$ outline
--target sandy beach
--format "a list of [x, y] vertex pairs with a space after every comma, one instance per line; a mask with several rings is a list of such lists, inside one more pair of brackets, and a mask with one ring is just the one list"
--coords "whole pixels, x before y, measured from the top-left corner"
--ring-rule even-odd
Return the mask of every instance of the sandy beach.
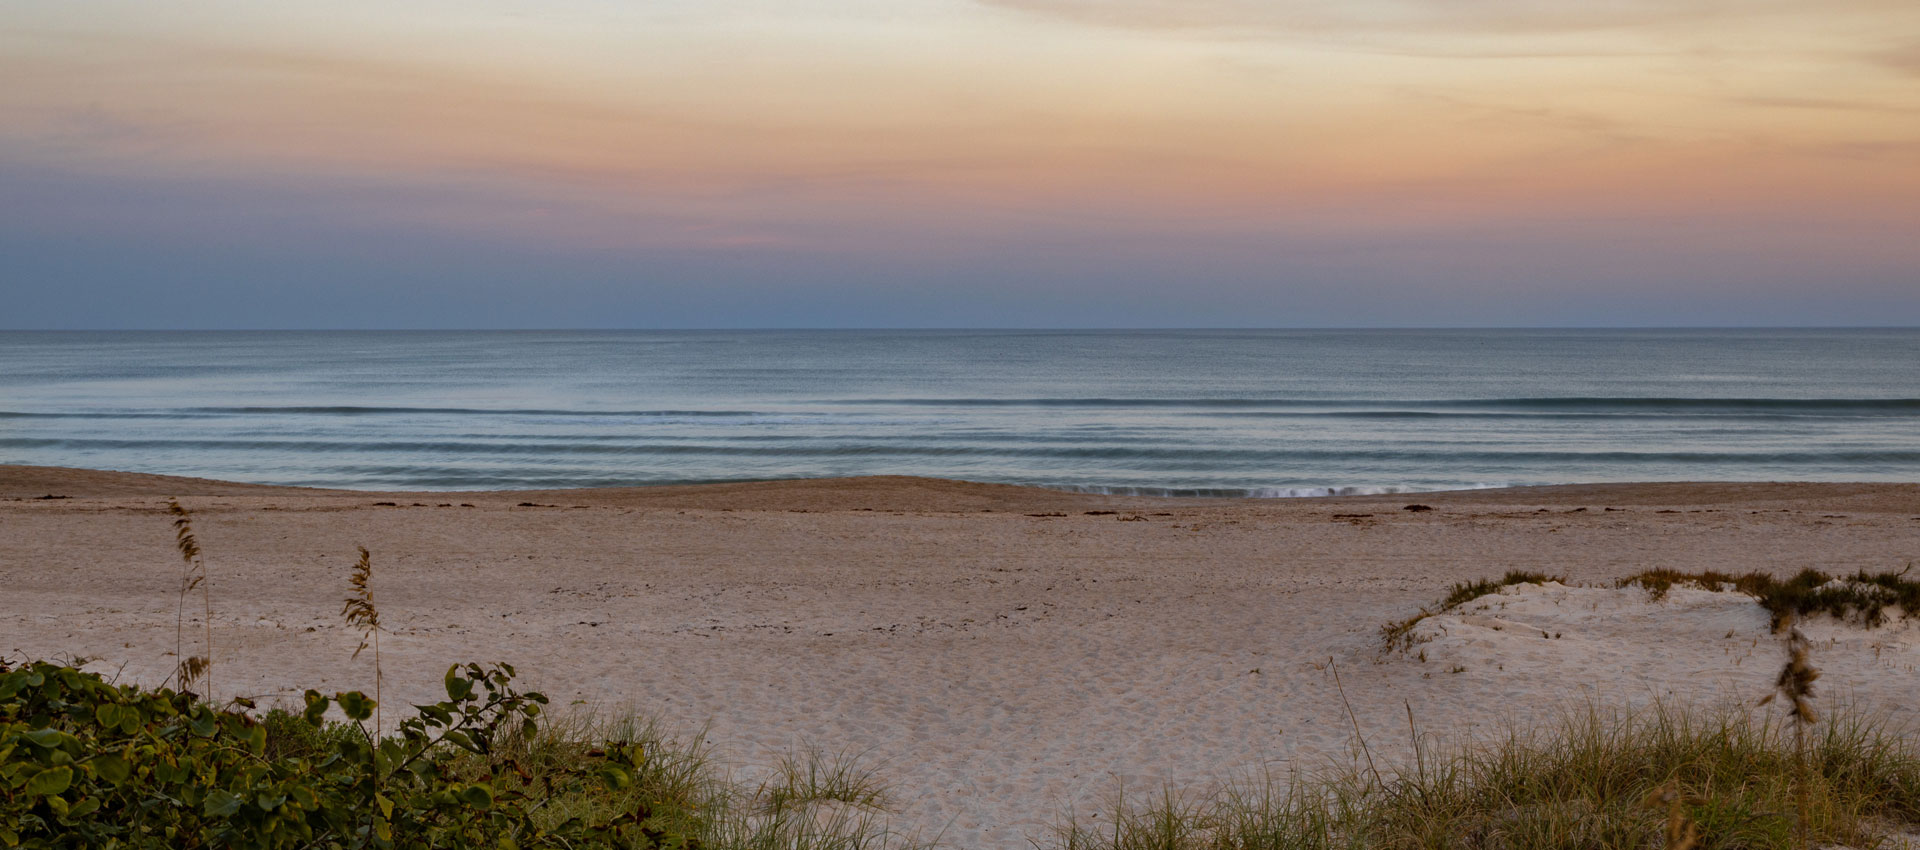
[[[371, 689], [372, 666], [337, 615], [357, 545], [373, 551], [389, 704], [429, 699], [452, 661], [507, 660], [560, 707], [579, 704], [651, 714], [708, 737], [744, 771], [800, 746], [865, 752], [896, 791], [898, 823], [960, 847], [1024, 847], [1071, 807], [1087, 813], [1118, 786], [1200, 785], [1253, 772], [1317, 768], [1351, 758], [1355, 722], [1379, 758], [1407, 753], [1409, 710], [1424, 732], [1456, 737], [1591, 704], [1758, 702], [1779, 666], [1761, 609], [1700, 591], [1657, 603], [1607, 589], [1539, 587], [1430, 625], [1424, 656], [1382, 652], [1379, 628], [1437, 600], [1450, 584], [1522, 569], [1565, 575], [1571, 585], [1600, 585], [1647, 568], [1765, 572], [1891, 570], [1920, 558], [1920, 484], [1625, 484], [1312, 499], [1164, 500], [1089, 496], [994, 485], [890, 477], [682, 487], [479, 493], [378, 493], [300, 489], [45, 467], [0, 466], [0, 650], [7, 658], [84, 656], [132, 681], [157, 682], [172, 665], [178, 564], [165, 505], [174, 496], [193, 512], [211, 578], [218, 690], [270, 700], [306, 689]], [[1911, 722], [1920, 675], [1920, 641], [1905, 622], [1874, 632], [1830, 628], [1817, 634], [1823, 704], [1850, 703]]]

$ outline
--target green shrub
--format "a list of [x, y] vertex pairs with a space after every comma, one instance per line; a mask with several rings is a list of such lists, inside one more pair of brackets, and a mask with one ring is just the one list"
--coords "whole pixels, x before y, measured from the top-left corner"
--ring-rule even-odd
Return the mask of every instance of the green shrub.
[[308, 690], [305, 713], [269, 712], [264, 723], [238, 710], [215, 709], [187, 693], [114, 684], [72, 667], [36, 661], [12, 670], [0, 664], [0, 846], [39, 848], [231, 848], [624, 847], [701, 846], [661, 830], [648, 803], [632, 798], [622, 811], [597, 810], [594, 818], [541, 823], [534, 815], [552, 799], [630, 787], [648, 755], [628, 742], [609, 743], [560, 764], [540, 764], [539, 782], [519, 758], [524, 749], [500, 746], [504, 741], [535, 738], [544, 696], [514, 690], [512, 667], [454, 666], [445, 676], [446, 701], [418, 707], [392, 737], [376, 738], [361, 726], [326, 722], [323, 715], [335, 704], [356, 725], [372, 717], [373, 701], [357, 691], [326, 697]]
[[320, 758], [337, 750], [348, 738], [362, 734], [353, 723], [328, 722], [318, 725], [308, 722], [304, 715], [278, 708], [268, 710], [259, 719], [267, 734], [264, 756], [271, 760], [291, 758], [307, 759]]

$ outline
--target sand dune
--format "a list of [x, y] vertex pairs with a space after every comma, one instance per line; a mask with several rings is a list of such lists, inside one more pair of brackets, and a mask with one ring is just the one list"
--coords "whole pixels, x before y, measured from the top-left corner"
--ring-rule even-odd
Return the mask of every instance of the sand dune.
[[[963, 847], [1022, 847], [1069, 805], [1086, 812], [1117, 784], [1202, 783], [1251, 770], [1314, 767], [1349, 757], [1353, 731], [1331, 674], [1336, 668], [1377, 757], [1403, 755], [1409, 706], [1426, 730], [1463, 734], [1594, 702], [1759, 700], [1776, 668], [1757, 606], [1680, 590], [1666, 603], [1574, 587], [1519, 590], [1433, 622], [1426, 653], [1382, 654], [1376, 630], [1434, 600], [1450, 583], [1537, 568], [1595, 585], [1647, 568], [1791, 571], [1897, 568], [1920, 555], [1920, 484], [1631, 484], [1271, 501], [1108, 498], [993, 485], [895, 477], [678, 487], [500, 493], [371, 493], [285, 488], [99, 471], [0, 467], [0, 646], [9, 657], [81, 654], [134, 680], [156, 681], [172, 663], [176, 563], [164, 503], [172, 495], [194, 510], [211, 573], [220, 690], [270, 697], [307, 687], [366, 688], [372, 672], [336, 616], [356, 544], [374, 551], [377, 593], [392, 633], [384, 644], [389, 701], [426, 699], [451, 660], [508, 660], [563, 706], [576, 700], [661, 714], [691, 729], [711, 720], [711, 738], [743, 765], [800, 744], [869, 751], [899, 792], [902, 819]], [[1820, 648], [1825, 700], [1854, 700], [1911, 720], [1920, 664], [1905, 626], [1872, 638], [1835, 631]]]

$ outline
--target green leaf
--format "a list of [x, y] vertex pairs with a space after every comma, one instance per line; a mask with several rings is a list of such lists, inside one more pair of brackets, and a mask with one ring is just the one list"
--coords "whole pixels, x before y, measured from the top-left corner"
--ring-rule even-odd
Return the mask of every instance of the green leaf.
[[466, 733], [456, 730], [449, 730], [442, 739], [447, 743], [471, 752], [479, 752], [472, 740]]
[[445, 677], [445, 688], [449, 699], [456, 702], [466, 700], [472, 693], [473, 685], [472, 681], [458, 675], [458, 665], [449, 668]]
[[354, 721], [363, 721], [368, 719], [373, 715], [374, 701], [357, 691], [338, 694], [337, 699], [342, 710], [348, 718]]
[[127, 761], [119, 755], [110, 753], [97, 756], [90, 761], [97, 775], [102, 779], [112, 784], [117, 785], [123, 784], [129, 777], [131, 773], [131, 767]]
[[216, 789], [207, 796], [204, 807], [204, 812], [210, 817], [229, 817], [238, 812], [243, 802], [239, 797], [223, 789]]
[[94, 812], [102, 806], [99, 799], [90, 797], [73, 804], [66, 814], [67, 818], [76, 820]]
[[292, 801], [299, 807], [303, 809], [312, 809], [318, 807], [320, 801], [316, 792], [306, 786], [295, 786], [290, 789], [289, 795]]
[[620, 790], [628, 788], [633, 783], [633, 776], [631, 772], [620, 765], [609, 763], [603, 763], [598, 766], [598, 771], [605, 782], [613, 789]]
[[189, 723], [190, 728], [195, 735], [201, 737], [212, 737], [216, 730], [216, 719], [210, 712], [202, 710], [197, 712], [190, 718]]
[[481, 809], [486, 809], [492, 806], [494, 798], [491, 787], [483, 784], [478, 784], [467, 787], [460, 792], [460, 798], [470, 806]]
[[50, 749], [58, 747], [72, 737], [56, 729], [47, 728], [30, 731], [21, 734], [22, 738], [37, 746]]
[[27, 781], [25, 789], [28, 796], [49, 796], [61, 794], [71, 785], [73, 770], [65, 766], [46, 769], [36, 774]]
[[320, 725], [323, 721], [324, 714], [329, 706], [330, 700], [315, 690], [309, 689], [303, 694], [306, 705], [303, 718], [312, 725]]

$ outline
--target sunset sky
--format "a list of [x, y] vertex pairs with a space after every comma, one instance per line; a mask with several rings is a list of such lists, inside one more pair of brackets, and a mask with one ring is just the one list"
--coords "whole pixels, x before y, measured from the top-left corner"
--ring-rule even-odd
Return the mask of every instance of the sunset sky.
[[1920, 3], [1906, 0], [713, 0], [334, 3], [0, 2], [0, 328], [1687, 325], [1920, 324]]

